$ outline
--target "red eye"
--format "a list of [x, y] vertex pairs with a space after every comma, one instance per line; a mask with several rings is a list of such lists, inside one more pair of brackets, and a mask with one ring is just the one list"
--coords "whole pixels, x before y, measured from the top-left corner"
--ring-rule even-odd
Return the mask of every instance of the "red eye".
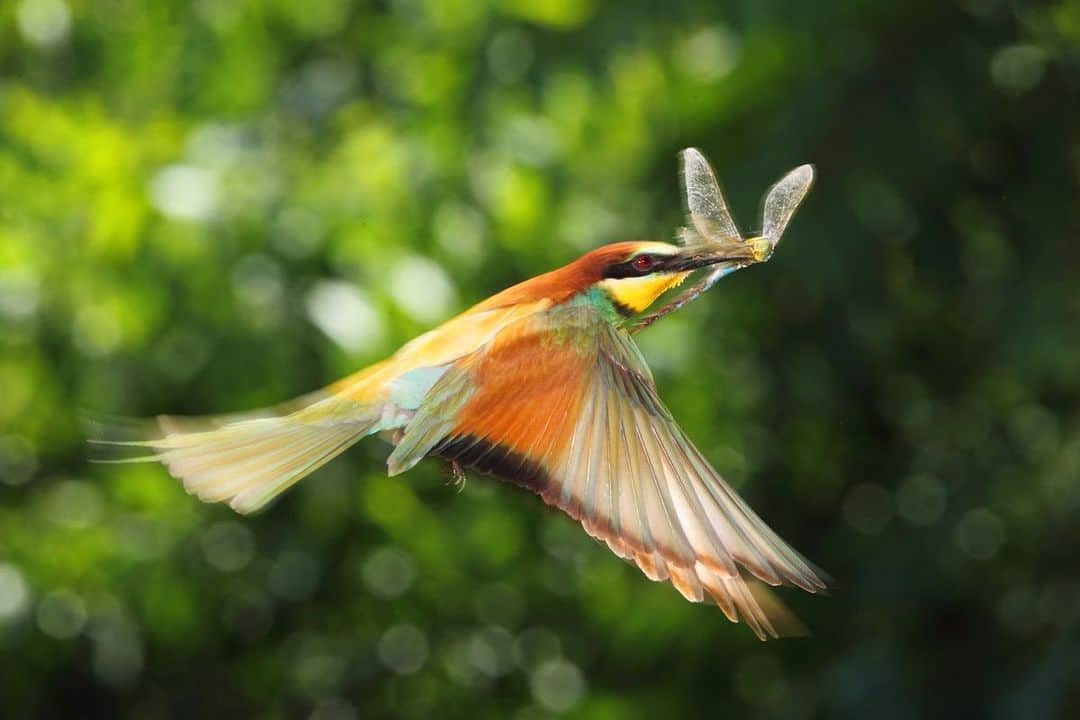
[[650, 255], [644, 254], [636, 257], [633, 261], [633, 266], [635, 270], [642, 272], [650, 270], [655, 265], [655, 259]]

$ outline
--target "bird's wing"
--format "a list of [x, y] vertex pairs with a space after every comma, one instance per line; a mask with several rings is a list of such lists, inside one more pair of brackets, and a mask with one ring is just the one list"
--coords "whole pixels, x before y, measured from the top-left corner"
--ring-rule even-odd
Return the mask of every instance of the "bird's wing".
[[[394, 383], [404, 376], [417, 371], [444, 366], [471, 355], [489, 344], [505, 327], [548, 309], [551, 305], [550, 300], [542, 299], [529, 302], [494, 308], [477, 307], [458, 315], [434, 329], [422, 334], [403, 346], [389, 359], [363, 369], [336, 382], [326, 388], [325, 392], [348, 400], [365, 403], [382, 402], [389, 391], [393, 395]], [[430, 384], [422, 390], [427, 391]]]
[[733, 621], [740, 617], [761, 637], [777, 635], [783, 611], [769, 602], [755, 578], [774, 586], [787, 581], [813, 593], [826, 587], [818, 572], [775, 533], [730, 488], [686, 436], [659, 399], [646, 363], [630, 337], [596, 316], [591, 308], [560, 307], [507, 327], [488, 346], [453, 365], [431, 389], [389, 460], [391, 473], [403, 471], [426, 455], [437, 455], [526, 486], [579, 521], [592, 536], [605, 542], [618, 556], [634, 561], [651, 580], [669, 580], [691, 601], [714, 600]]

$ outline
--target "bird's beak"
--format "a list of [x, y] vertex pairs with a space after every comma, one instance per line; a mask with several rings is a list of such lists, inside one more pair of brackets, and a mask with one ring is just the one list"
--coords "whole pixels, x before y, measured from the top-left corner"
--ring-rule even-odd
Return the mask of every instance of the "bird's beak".
[[772, 244], [764, 238], [752, 238], [745, 240], [740, 238], [685, 247], [682, 253], [671, 260], [671, 270], [686, 272], [722, 263], [732, 263], [744, 265], [760, 262], [771, 254]]

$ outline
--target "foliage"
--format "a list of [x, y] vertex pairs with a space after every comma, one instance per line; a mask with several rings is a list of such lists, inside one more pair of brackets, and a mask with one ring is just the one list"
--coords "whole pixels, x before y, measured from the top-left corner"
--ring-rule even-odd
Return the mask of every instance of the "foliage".
[[[729, 3], [466, 0], [15, 0], [0, 5], [0, 690], [5, 716], [516, 717], [1063, 717], [1080, 713], [1080, 299], [1079, 4], [1075, 1]], [[831, 598], [784, 594], [816, 636], [762, 645], [711, 607], [686, 604], [669, 585], [653, 585], [528, 494], [475, 476], [456, 494], [434, 461], [392, 481], [383, 476], [384, 447], [365, 442], [253, 519], [196, 503], [156, 466], [89, 466], [78, 418], [82, 409], [133, 415], [218, 412], [262, 406], [311, 390], [371, 361], [476, 300], [609, 240], [670, 236], [680, 219], [675, 151], [692, 144], [710, 156], [744, 225], [768, 183], [801, 162], [815, 162], [819, 180], [770, 264], [743, 271], [641, 336], [664, 396], [691, 436], [780, 533], [838, 579]]]

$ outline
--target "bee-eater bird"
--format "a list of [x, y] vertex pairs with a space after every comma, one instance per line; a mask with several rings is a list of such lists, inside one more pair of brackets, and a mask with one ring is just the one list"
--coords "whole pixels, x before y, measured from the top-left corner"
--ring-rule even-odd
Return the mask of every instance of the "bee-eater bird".
[[429, 456], [516, 483], [567, 513], [617, 555], [636, 564], [651, 580], [669, 580], [689, 601], [713, 600], [733, 622], [743, 619], [761, 639], [779, 634], [784, 612], [760, 584], [790, 583], [812, 593], [826, 587], [819, 572], [772, 531], [718, 474], [675, 421], [658, 396], [653, 377], [631, 334], [671, 307], [663, 305], [651, 316], [644, 313], [699, 269], [708, 276], [698, 293], [718, 276], [766, 257], [810, 183], [809, 165], [793, 172], [769, 193], [762, 236], [744, 241], [731, 220], [708, 163], [691, 149], [683, 157], [690, 220], [679, 245], [662, 242], [620, 242], [595, 249], [567, 265], [504, 290], [403, 346], [392, 356], [310, 395], [256, 416], [221, 416], [200, 421], [161, 416], [154, 436], [132, 443], [152, 452], [141, 459], [161, 461], [189, 492], [208, 502], [226, 502], [241, 513], [252, 513], [365, 436], [379, 434], [394, 446], [387, 463], [389, 475], [399, 475]]

